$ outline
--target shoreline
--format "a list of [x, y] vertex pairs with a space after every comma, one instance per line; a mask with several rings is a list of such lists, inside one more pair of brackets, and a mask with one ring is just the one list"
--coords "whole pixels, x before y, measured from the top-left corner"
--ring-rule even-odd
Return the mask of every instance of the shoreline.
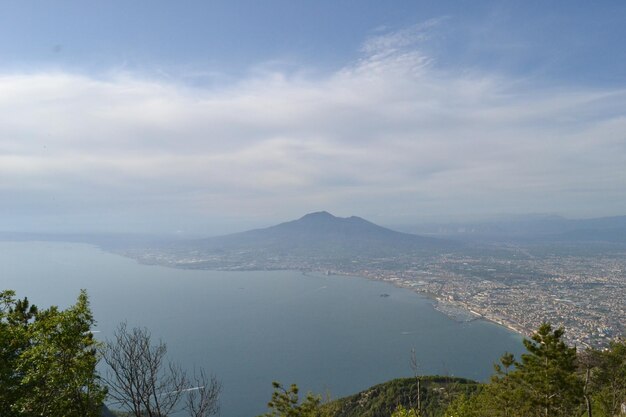
[[[502, 315], [503, 311], [485, 311], [479, 306], [475, 306], [472, 299], [462, 301], [454, 299], [454, 294], [447, 296], [429, 292], [422, 286], [427, 286], [429, 281], [428, 276], [422, 279], [418, 276], [406, 277], [403, 271], [393, 271], [359, 270], [347, 272], [327, 267], [323, 268], [318, 266], [304, 267], [293, 264], [280, 265], [270, 262], [265, 264], [257, 262], [243, 263], [220, 264], [205, 260], [180, 258], [136, 250], [129, 250], [111, 247], [102, 243], [78, 241], [30, 239], [18, 240], [8, 239], [2, 241], [9, 243], [39, 242], [44, 243], [58, 243], [84, 245], [93, 247], [101, 251], [122, 257], [143, 265], [164, 267], [185, 270], [206, 270], [226, 272], [263, 271], [294, 271], [306, 274], [311, 273], [330, 276], [331, 275], [355, 277], [391, 284], [396, 287], [409, 290], [433, 302], [434, 308], [451, 319], [460, 322], [467, 322], [472, 320], [481, 319], [505, 328], [509, 331], [524, 338], [531, 337], [536, 327], [527, 328], [511, 318]], [[606, 336], [602, 334], [594, 338], [595, 333], [574, 326], [574, 337], [569, 338], [567, 343], [573, 346], [596, 347], [605, 346], [617, 336]], [[471, 320], [467, 317], [471, 315]]]
[[387, 279], [349, 273], [339, 271], [303, 270], [297, 270], [304, 275], [308, 273], [319, 274], [319, 276], [333, 276], [350, 277], [371, 280], [369, 281], [383, 282], [392, 286], [410, 291], [423, 297], [433, 302], [433, 308], [455, 322], [462, 323], [466, 323], [477, 320], [481, 320], [503, 327], [512, 332], [524, 338], [530, 337], [530, 332], [522, 328], [516, 327], [516, 323], [508, 323], [505, 318], [501, 318], [491, 317], [485, 314], [475, 310], [461, 303], [455, 303], [454, 301], [443, 299], [434, 294], [417, 290], [417, 282], [406, 283], [405, 281], [398, 278]]
[[421, 296], [433, 302], [433, 308], [454, 321], [461, 323], [482, 320], [498, 325], [524, 338], [529, 337], [531, 333], [523, 328], [519, 328], [516, 323], [509, 323], [506, 318], [498, 317], [491, 317], [479, 311], [473, 309], [463, 304], [442, 298], [434, 294], [416, 289], [420, 286], [419, 281], [409, 282], [403, 279], [395, 277], [370, 276], [366, 273], [355, 273], [326, 269], [289, 268], [195, 268], [187, 264], [166, 263], [155, 261], [150, 262], [137, 256], [97, 244], [82, 242], [68, 242], [91, 245], [103, 251], [133, 260], [142, 265], [160, 266], [175, 269], [190, 270], [205, 270], [226, 272], [249, 271], [290, 271], [299, 272], [305, 276], [310, 273], [322, 276], [336, 276], [357, 278], [386, 283], [398, 288], [405, 289]]

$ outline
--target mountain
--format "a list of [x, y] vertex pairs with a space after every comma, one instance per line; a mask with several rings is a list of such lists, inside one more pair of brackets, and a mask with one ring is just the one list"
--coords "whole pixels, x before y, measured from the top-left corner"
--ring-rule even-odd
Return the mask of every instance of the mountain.
[[200, 269], [320, 269], [318, 268], [349, 270], [358, 261], [368, 261], [385, 258], [404, 256], [409, 257], [440, 251], [457, 245], [445, 240], [398, 232], [382, 227], [356, 216], [344, 218], [334, 216], [328, 212], [323, 211], [308, 214], [299, 219], [260, 229], [227, 235], [175, 243], [167, 247], [153, 248], [141, 251], [140, 255], [125, 253], [147, 263], [163, 263], [178, 267]]
[[607, 217], [590, 219], [576, 220], [572, 220], [568, 229], [554, 236], [554, 240], [569, 241], [595, 242], [626, 243], [626, 216], [618, 216], [614, 217]]
[[266, 228], [253, 230], [229, 235], [205, 239], [196, 242], [203, 248], [223, 251], [240, 250], [257, 250], [279, 254], [304, 255], [311, 255], [325, 253], [329, 255], [353, 254], [366, 255], [378, 255], [441, 247], [449, 244], [443, 240], [394, 231], [377, 225], [359, 217], [354, 216], [345, 218], [336, 217], [325, 211], [308, 214], [297, 220], [287, 222]]

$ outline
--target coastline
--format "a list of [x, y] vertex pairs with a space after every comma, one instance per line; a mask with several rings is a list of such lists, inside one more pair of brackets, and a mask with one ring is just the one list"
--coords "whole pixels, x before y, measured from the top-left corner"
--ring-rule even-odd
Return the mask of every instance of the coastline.
[[430, 299], [434, 302], [433, 308], [449, 317], [449, 318], [458, 322], [468, 322], [476, 320], [483, 320], [505, 328], [523, 337], [529, 337], [531, 332], [521, 327], [515, 323], [501, 317], [495, 317], [476, 310], [462, 303], [456, 302], [452, 300], [442, 298], [425, 291], [419, 291], [415, 285], [403, 285], [403, 283], [391, 282], [384, 279], [378, 279], [377, 281], [387, 282], [397, 287], [406, 289]]
[[338, 276], [365, 279], [378, 282], [384, 282], [398, 288], [405, 289], [422, 296], [433, 302], [433, 308], [445, 315], [452, 320], [461, 323], [465, 323], [477, 320], [481, 320], [492, 323], [505, 328], [510, 331], [524, 338], [529, 337], [532, 333], [521, 327], [516, 323], [510, 322], [505, 318], [491, 316], [478, 311], [461, 303], [439, 297], [434, 294], [424, 291], [418, 291], [420, 286], [419, 281], [411, 282], [397, 278], [390, 278], [374, 277], [363, 274], [346, 273], [341, 271], [319, 270], [298, 270], [304, 275], [310, 273], [328, 276]]
[[379, 273], [373, 273], [366, 271], [347, 272], [322, 268], [299, 268], [294, 266], [281, 268], [277, 267], [271, 268], [261, 268], [257, 266], [221, 268], [217, 267], [208, 267], [199, 263], [195, 264], [167, 262], [155, 259], [146, 259], [140, 256], [122, 251], [117, 251], [102, 247], [102, 250], [132, 259], [141, 264], [150, 265], [157, 265], [177, 269], [192, 269], [221, 271], [225, 272], [232, 271], [297, 271], [304, 275], [311, 274], [318, 274], [322, 276], [338, 276], [365, 279], [390, 284], [395, 287], [405, 289], [422, 296], [432, 301], [434, 309], [445, 315], [452, 320], [462, 323], [477, 320], [483, 320], [500, 326], [524, 338], [530, 336], [531, 332], [504, 317], [495, 317], [477, 310], [475, 307], [471, 307], [453, 300], [446, 299], [426, 291], [418, 290], [423, 284], [418, 280], [413, 281], [393, 276], [385, 276]]

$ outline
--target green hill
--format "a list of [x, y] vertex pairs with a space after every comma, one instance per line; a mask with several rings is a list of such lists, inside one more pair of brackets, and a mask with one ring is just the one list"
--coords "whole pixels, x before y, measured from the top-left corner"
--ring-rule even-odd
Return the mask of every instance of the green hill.
[[[400, 405], [407, 408], [416, 406], [417, 401], [416, 378], [402, 378], [392, 380], [369, 388], [354, 395], [332, 401], [324, 405], [325, 411], [335, 417], [388, 417]], [[480, 384], [469, 379], [440, 376], [423, 376], [421, 380], [420, 399], [421, 397], [422, 410], [427, 415], [433, 417], [443, 416], [445, 409], [452, 400], [462, 394], [470, 394], [475, 392]]]

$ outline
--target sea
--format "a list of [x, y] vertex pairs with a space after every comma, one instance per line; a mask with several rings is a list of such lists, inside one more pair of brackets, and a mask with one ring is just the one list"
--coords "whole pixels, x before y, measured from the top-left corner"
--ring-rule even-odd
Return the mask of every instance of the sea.
[[162, 341], [168, 346], [168, 358], [190, 371], [201, 366], [222, 382], [221, 417], [251, 417], [264, 413], [272, 392], [272, 381], [298, 384], [302, 392], [310, 391], [334, 398], [345, 396], [394, 378], [412, 376], [411, 351], [415, 352], [419, 374], [459, 376], [484, 381], [492, 374], [493, 365], [505, 351], [519, 355], [523, 350], [522, 337], [503, 327], [484, 320], [457, 320], [437, 310], [433, 301], [409, 290], [359, 277], [303, 273], [298, 271], [267, 271], [233, 272], [176, 269], [143, 264], [87, 244], [56, 242], [0, 242], [0, 289], [14, 289], [20, 298], [27, 296], [31, 302], [43, 308], [54, 304], [64, 308], [74, 303], [81, 289], [87, 290], [97, 323], [93, 332], [100, 341], [109, 340], [119, 323], [126, 322], [129, 327], [148, 328], [155, 342]]

